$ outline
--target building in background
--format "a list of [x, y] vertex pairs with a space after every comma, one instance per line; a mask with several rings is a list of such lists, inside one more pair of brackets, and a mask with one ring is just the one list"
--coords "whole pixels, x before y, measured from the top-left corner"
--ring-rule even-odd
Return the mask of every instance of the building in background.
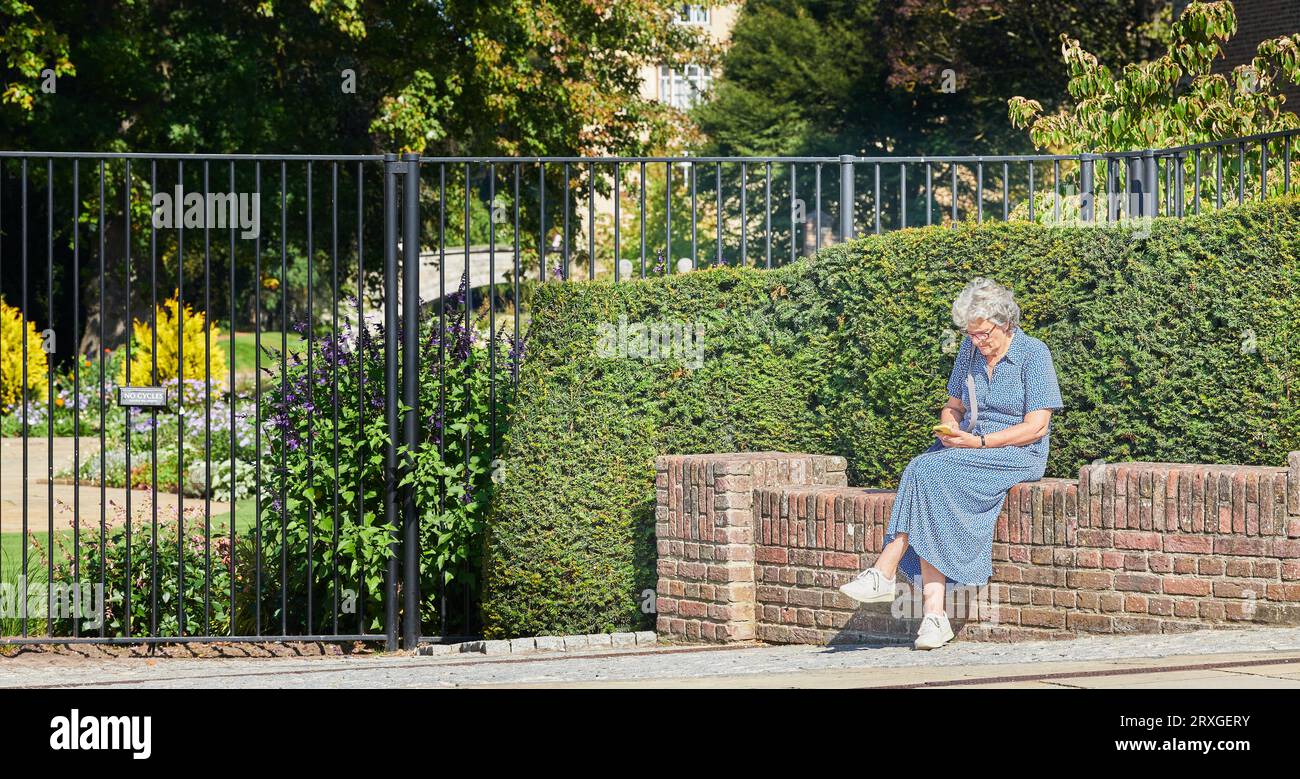
[[[711, 84], [713, 74], [710, 68], [703, 65], [689, 64], [681, 68], [674, 68], [666, 64], [646, 65], [641, 71], [643, 96], [685, 111], [694, 105]], [[677, 14], [677, 23], [704, 27], [713, 42], [724, 42], [729, 40], [732, 28], [739, 12], [739, 4], [720, 5], [711, 7], [697, 4], [682, 4]]]

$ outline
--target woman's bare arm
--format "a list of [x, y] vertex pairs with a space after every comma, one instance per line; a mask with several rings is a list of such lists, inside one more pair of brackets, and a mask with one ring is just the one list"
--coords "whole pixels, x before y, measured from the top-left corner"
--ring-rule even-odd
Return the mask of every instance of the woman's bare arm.
[[945, 406], [941, 408], [940, 415], [940, 422], [947, 424], [952, 430], [958, 430], [962, 419], [966, 411], [962, 401], [959, 397], [950, 396]]

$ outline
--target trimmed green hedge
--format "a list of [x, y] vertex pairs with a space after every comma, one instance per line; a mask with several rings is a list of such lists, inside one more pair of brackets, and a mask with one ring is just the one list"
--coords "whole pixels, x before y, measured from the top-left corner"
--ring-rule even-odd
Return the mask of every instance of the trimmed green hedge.
[[[773, 449], [845, 455], [852, 485], [893, 487], [908, 461], [927, 446], [960, 338], [950, 322], [950, 303], [969, 278], [984, 274], [1012, 287], [1022, 308], [1022, 327], [1051, 347], [1066, 408], [1055, 416], [1047, 476], [1070, 477], [1092, 459], [1278, 464], [1300, 443], [1292, 385], [1300, 370], [1300, 206], [1300, 198], [1287, 198], [1180, 220], [1156, 220], [1142, 233], [1130, 228], [1046, 227], [1023, 223], [908, 229], [824, 249], [814, 258], [777, 269], [718, 268], [648, 280], [551, 284], [539, 288], [488, 541], [483, 623], [490, 638], [651, 628], [655, 571], [653, 458], [658, 454]], [[621, 315], [629, 321], [702, 323], [704, 361], [694, 369], [689, 358], [651, 359], [601, 357], [601, 323], [617, 324]]]

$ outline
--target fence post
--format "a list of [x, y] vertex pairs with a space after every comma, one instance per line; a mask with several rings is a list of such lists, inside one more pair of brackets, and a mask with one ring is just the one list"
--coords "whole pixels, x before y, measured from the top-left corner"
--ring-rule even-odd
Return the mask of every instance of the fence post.
[[1083, 222], [1093, 222], [1095, 217], [1093, 197], [1094, 185], [1094, 163], [1092, 159], [1086, 159], [1081, 156], [1081, 186], [1080, 217]]
[[853, 155], [839, 155], [840, 171], [840, 226], [841, 242], [854, 239], [854, 207], [855, 195]]
[[[405, 407], [403, 441], [408, 451], [408, 458], [404, 464], [403, 476], [409, 476], [414, 469], [414, 458], [419, 446], [419, 317], [419, 153], [407, 153], [403, 159], [404, 178], [402, 294], [403, 403]], [[403, 541], [403, 649], [415, 649], [420, 635], [419, 595], [420, 591], [418, 530], [419, 518], [415, 484], [408, 483], [402, 493]]]
[[1143, 217], [1153, 217], [1158, 216], [1158, 197], [1159, 185], [1156, 158], [1153, 150], [1144, 150], [1142, 159], [1144, 170], [1143, 176], [1146, 183], [1148, 195], [1144, 203]]
[[393, 525], [386, 571], [385, 623], [386, 647], [390, 652], [398, 649], [398, 608], [397, 597], [398, 561], [400, 533], [397, 523], [396, 485], [398, 430], [396, 400], [393, 392], [397, 384], [397, 251], [398, 225], [397, 176], [399, 165], [396, 154], [388, 153], [384, 155], [384, 265], [385, 374], [387, 389], [385, 393], [385, 410], [386, 428], [389, 442], [386, 448], [385, 477], [385, 518]]
[[1153, 149], [1141, 150], [1140, 156], [1127, 158], [1129, 181], [1129, 191], [1128, 216], [1145, 218], [1154, 216], [1155, 208], [1155, 171]]

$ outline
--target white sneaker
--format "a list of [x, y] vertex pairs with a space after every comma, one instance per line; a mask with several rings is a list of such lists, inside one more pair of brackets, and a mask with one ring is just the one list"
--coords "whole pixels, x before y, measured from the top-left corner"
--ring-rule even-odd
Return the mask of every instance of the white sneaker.
[[918, 649], [934, 649], [943, 645], [954, 637], [948, 617], [944, 614], [924, 614], [914, 645]]
[[867, 569], [849, 581], [839, 587], [840, 592], [860, 602], [891, 602], [896, 598], [895, 580], [885, 578], [880, 571], [873, 567]]

